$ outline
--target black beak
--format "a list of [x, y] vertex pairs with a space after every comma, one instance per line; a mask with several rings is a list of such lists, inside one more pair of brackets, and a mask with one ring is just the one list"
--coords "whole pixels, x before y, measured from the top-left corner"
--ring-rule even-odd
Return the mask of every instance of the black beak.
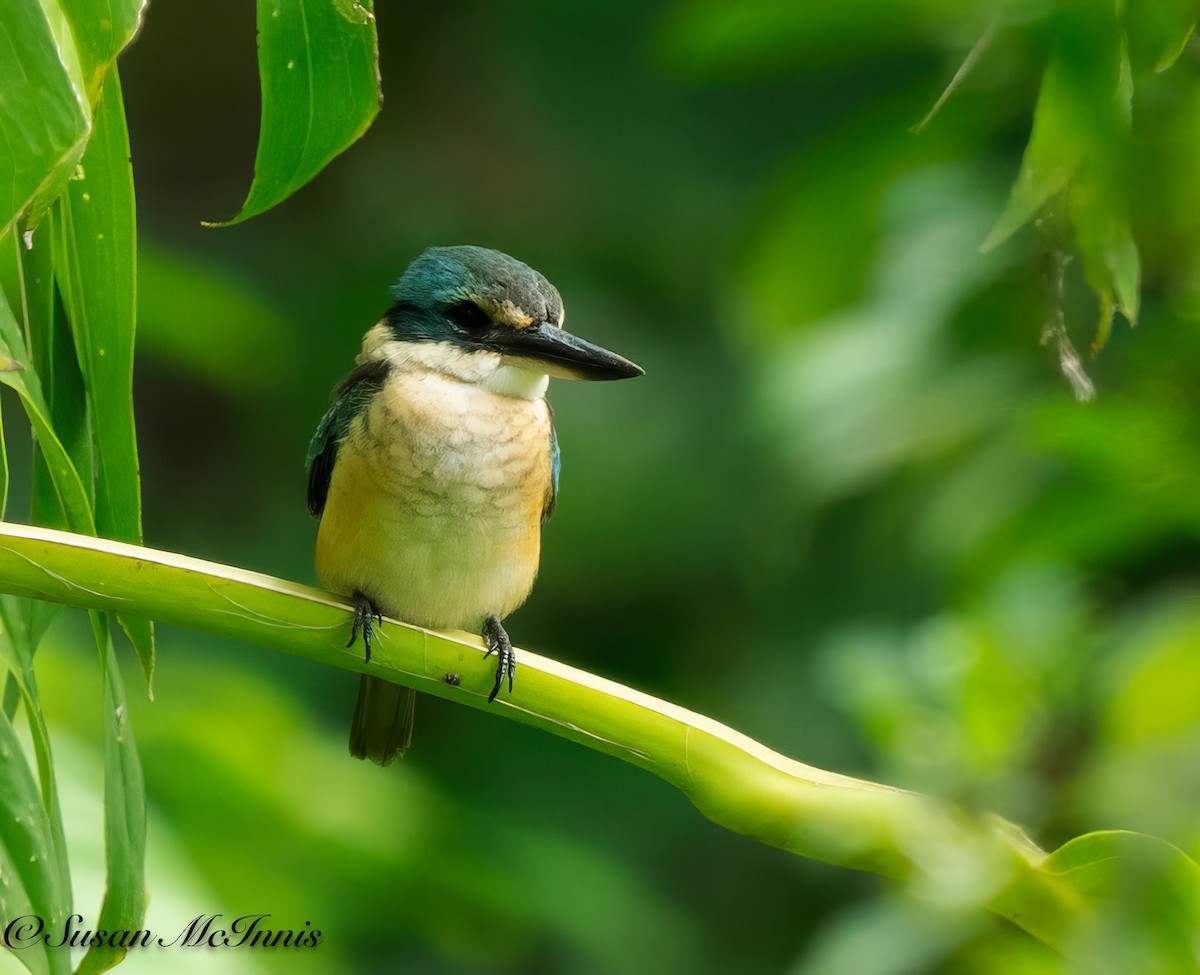
[[502, 355], [527, 362], [527, 367], [562, 378], [598, 381], [631, 378], [643, 375], [645, 371], [630, 360], [577, 337], [549, 323], [541, 323], [518, 329], [506, 328], [501, 336], [493, 333], [492, 344]]

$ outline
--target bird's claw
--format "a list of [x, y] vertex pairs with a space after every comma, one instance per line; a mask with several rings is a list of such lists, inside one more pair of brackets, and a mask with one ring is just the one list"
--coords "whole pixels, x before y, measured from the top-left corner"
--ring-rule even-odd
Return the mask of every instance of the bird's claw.
[[373, 624], [382, 627], [382, 613], [369, 598], [359, 591], [355, 591], [352, 597], [354, 604], [354, 612], [351, 635], [347, 647], [352, 646], [356, 640], [361, 629], [365, 651], [365, 661], [370, 662], [373, 630]]
[[510, 695], [513, 689], [513, 679], [516, 667], [515, 654], [509, 637], [498, 619], [493, 616], [486, 620], [482, 637], [488, 648], [484, 654], [485, 658], [496, 652], [498, 656], [494, 685], [488, 697], [488, 703], [493, 702], [502, 688], [506, 677]]

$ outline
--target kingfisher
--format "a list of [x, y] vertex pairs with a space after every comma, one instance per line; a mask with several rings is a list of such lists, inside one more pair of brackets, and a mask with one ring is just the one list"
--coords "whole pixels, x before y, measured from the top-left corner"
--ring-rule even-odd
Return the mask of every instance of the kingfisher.
[[[385, 614], [425, 628], [475, 631], [497, 663], [489, 704], [506, 684], [511, 695], [516, 659], [502, 620], [527, 600], [538, 570], [542, 529], [555, 511], [561, 458], [546, 393], [550, 377], [610, 381], [644, 374], [637, 364], [563, 330], [564, 308], [559, 293], [542, 274], [504, 253], [476, 246], [430, 247], [412, 262], [392, 288], [393, 305], [365, 335], [353, 369], [338, 385], [307, 451], [308, 507], [319, 520], [315, 559], [317, 577], [326, 588], [349, 597], [354, 607], [349, 646], [361, 635], [367, 661], [374, 632]], [[350, 753], [386, 766], [410, 746], [416, 692], [365, 674], [361, 679], [350, 735]]]

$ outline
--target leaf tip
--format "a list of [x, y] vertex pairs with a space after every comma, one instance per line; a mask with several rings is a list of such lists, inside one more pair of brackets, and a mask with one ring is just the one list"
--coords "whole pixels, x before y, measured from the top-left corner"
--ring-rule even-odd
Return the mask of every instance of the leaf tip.
[[1005, 227], [1003, 217], [991, 230], [980, 244], [978, 248], [979, 253], [984, 254], [988, 253], [1011, 236], [1012, 231]]

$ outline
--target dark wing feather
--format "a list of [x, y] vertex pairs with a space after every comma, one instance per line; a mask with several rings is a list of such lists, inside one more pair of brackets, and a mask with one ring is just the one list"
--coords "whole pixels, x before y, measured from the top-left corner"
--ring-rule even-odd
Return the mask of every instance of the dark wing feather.
[[309, 446], [306, 458], [306, 467], [308, 474], [308, 506], [312, 515], [319, 518], [323, 511], [340, 443], [345, 437], [354, 418], [383, 384], [388, 370], [386, 363], [374, 361], [358, 365], [334, 390], [334, 401], [321, 420]]

